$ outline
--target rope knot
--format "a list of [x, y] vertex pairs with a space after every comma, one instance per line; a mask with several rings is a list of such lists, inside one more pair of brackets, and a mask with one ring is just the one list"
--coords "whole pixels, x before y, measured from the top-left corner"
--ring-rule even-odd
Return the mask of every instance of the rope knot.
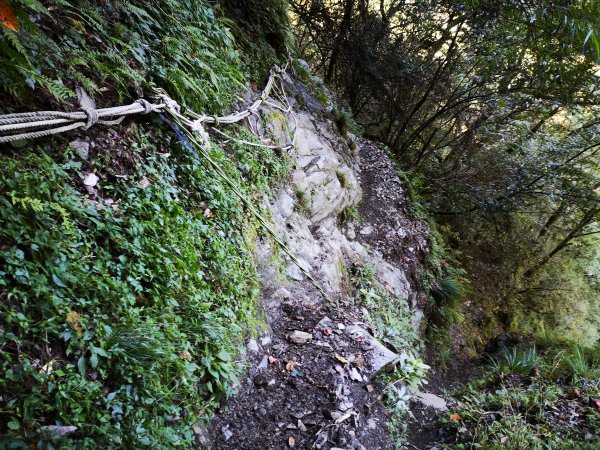
[[86, 114], [87, 118], [86, 123], [83, 127], [82, 126], [83, 130], [87, 130], [92, 127], [92, 126], [98, 122], [98, 114], [96, 110], [96, 109], [90, 107], [82, 106], [79, 109], [83, 111]]
[[154, 105], [144, 99], [139, 99], [134, 103], [137, 103], [141, 105], [144, 109], [143, 114], [148, 114], [152, 112], [153, 112], [154, 108], [153, 107]]
[[192, 131], [198, 133], [202, 142], [203, 147], [207, 148], [210, 145], [209, 140], [209, 135], [205, 130], [203, 124], [204, 119], [205, 120], [206, 116], [200, 116], [199, 118], [191, 123], [190, 127]]
[[191, 123], [190, 127], [193, 132], [199, 132], [199, 133], [204, 130], [203, 125], [202, 125], [204, 121], [205, 117], [203, 116], [201, 116], [201, 117]]
[[161, 94], [158, 96], [165, 105], [166, 108], [171, 111], [175, 111], [176, 113], [180, 113], [181, 108], [179, 104], [174, 100], [167, 95], [165, 94]]

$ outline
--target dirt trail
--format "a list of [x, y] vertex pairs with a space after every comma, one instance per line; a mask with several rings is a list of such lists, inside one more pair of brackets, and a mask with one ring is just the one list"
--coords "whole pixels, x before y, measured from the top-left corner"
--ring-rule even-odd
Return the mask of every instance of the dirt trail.
[[[226, 405], [213, 423], [213, 441], [211, 449], [244, 449], [325, 448], [379, 449], [388, 448], [384, 431], [385, 411], [378, 400], [382, 387], [377, 385], [369, 393], [367, 380], [357, 381], [361, 375], [351, 380], [351, 370], [360, 368], [364, 348], [339, 328], [361, 319], [350, 307], [334, 311], [328, 308], [314, 289], [312, 299], [298, 297], [292, 288], [281, 300], [281, 316], [272, 324], [272, 336], [259, 341], [261, 350], [254, 356], [250, 376], [243, 383], [239, 392]], [[296, 330], [312, 334], [311, 342], [294, 344], [290, 337]], [[345, 360], [354, 362], [344, 364]], [[371, 428], [367, 424], [377, 425]]]
[[[387, 413], [382, 402], [383, 386], [370, 380], [367, 353], [372, 348], [362, 339], [356, 339], [346, 332], [349, 325], [360, 324], [366, 329], [360, 309], [342, 294], [339, 308], [331, 308], [313, 287], [304, 281], [290, 283], [285, 289], [266, 287], [263, 298], [272, 333], [249, 343], [250, 368], [248, 377], [242, 381], [238, 392], [224, 405], [211, 424], [211, 442], [209, 447], [213, 449], [282, 449], [290, 448], [309, 449], [388, 449], [393, 448], [386, 434]], [[425, 246], [426, 228], [405, 216], [404, 196], [398, 176], [384, 153], [372, 143], [362, 142], [360, 169], [364, 194], [360, 208], [364, 218], [356, 237], [396, 262], [410, 265]], [[297, 331], [308, 333], [313, 337], [307, 343], [294, 343], [292, 335]], [[377, 183], [383, 183], [383, 190], [377, 188]], [[393, 185], [393, 192], [386, 183]]]
[[[233, 395], [224, 403], [209, 425], [207, 433], [198, 433], [198, 446], [211, 449], [312, 449], [381, 450], [394, 448], [387, 433], [387, 411], [383, 404], [383, 385], [376, 383], [374, 377], [381, 368], [396, 361], [401, 349], [388, 349], [371, 337], [377, 333], [364, 322], [362, 307], [354, 302], [348, 271], [354, 265], [371, 265], [380, 284], [394, 294], [407, 299], [418, 312], [420, 303], [416, 273], [427, 252], [428, 228], [409, 214], [402, 182], [386, 154], [376, 144], [340, 134], [329, 110], [315, 99], [305, 85], [290, 78], [285, 81], [288, 100], [297, 107], [293, 116], [281, 117], [281, 108], [261, 110], [261, 117], [255, 117], [253, 127], [266, 137], [275, 136], [279, 142], [290, 142], [290, 126], [297, 139], [290, 156], [293, 165], [290, 184], [281, 188], [268, 206], [278, 235], [337, 303], [337, 307], [330, 306], [292, 263], [284, 258], [273, 260], [275, 251], [267, 240], [258, 242], [258, 264], [262, 287], [261, 300], [269, 328], [269, 332], [248, 342], [246, 362], [249, 367]], [[342, 223], [341, 216], [360, 203], [361, 220], [357, 223]], [[417, 313], [415, 327], [421, 318]]]

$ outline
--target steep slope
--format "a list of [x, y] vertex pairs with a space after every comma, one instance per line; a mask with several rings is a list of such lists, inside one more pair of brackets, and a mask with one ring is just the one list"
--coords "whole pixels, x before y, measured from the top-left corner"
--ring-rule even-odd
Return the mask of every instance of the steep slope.
[[[296, 113], [281, 118], [281, 106], [260, 112], [266, 127], [261, 131], [284, 143], [294, 134], [297, 145], [290, 155], [294, 167], [291, 185], [282, 187], [269, 207], [278, 233], [307, 270], [316, 278], [337, 305], [329, 304], [296, 266], [285, 258], [273, 259], [275, 249], [265, 240], [259, 242], [262, 300], [270, 330], [248, 343], [249, 375], [241, 380], [237, 393], [223, 405], [210, 426], [210, 435], [199, 440], [208, 448], [270, 449], [289, 448], [319, 448], [385, 449], [394, 447], [387, 426], [388, 416], [383, 400], [385, 386], [374, 376], [398, 363], [399, 353], [412, 350], [421, 315], [415, 274], [427, 251], [427, 227], [407, 217], [406, 199], [402, 196], [401, 181], [384, 152], [372, 143], [341, 136], [327, 109], [315, 100], [303, 84], [288, 78], [289, 101], [296, 104]], [[391, 329], [386, 329], [386, 318], [374, 303], [358, 293], [360, 270], [369, 267], [375, 275], [370, 283], [383, 287], [396, 320]], [[348, 214], [360, 204], [360, 220], [348, 221]], [[404, 347], [386, 336], [387, 332], [406, 339]], [[385, 339], [389, 349], [374, 339], [372, 335]], [[261, 119], [254, 125], [261, 130]]]

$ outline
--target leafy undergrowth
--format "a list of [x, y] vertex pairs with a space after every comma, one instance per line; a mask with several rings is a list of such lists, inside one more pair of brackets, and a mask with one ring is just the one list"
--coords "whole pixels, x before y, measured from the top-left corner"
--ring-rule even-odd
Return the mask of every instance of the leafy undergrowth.
[[[241, 368], [237, 359], [239, 346], [247, 331], [261, 325], [255, 306], [258, 288], [253, 261], [253, 243], [258, 231], [256, 221], [249, 218], [225, 182], [188, 152], [160, 122], [152, 119], [143, 126], [119, 126], [110, 131], [94, 130], [86, 137], [90, 156], [84, 156], [62, 137], [8, 146], [0, 150], [0, 448], [170, 448], [190, 445], [194, 438], [192, 425], [207, 416], [234, 384]], [[229, 109], [251, 72], [260, 77], [281, 54], [262, 39], [252, 51], [269, 55], [268, 60], [252, 61], [233, 40], [243, 24], [227, 18], [218, 4], [202, 0], [88, 2], [84, 0], [12, 0], [0, 2], [7, 19], [0, 23], [0, 91], [4, 91], [0, 112], [74, 107], [74, 87], [81, 86], [103, 106], [150, 96], [153, 83], [164, 89], [181, 104], [208, 115]], [[287, 172], [286, 160], [269, 149], [231, 143], [213, 147], [211, 156], [247, 196], [258, 198]], [[228, 133], [249, 142], [253, 137], [242, 128], [228, 128]], [[99, 177], [98, 184], [86, 190], [84, 182], [92, 173]], [[261, 4], [282, 9], [280, 0], [261, 0]], [[246, 36], [261, 32], [255, 27], [246, 31]]]
[[469, 384], [456, 396], [459, 406], [450, 417], [456, 420], [443, 422], [454, 429], [457, 442], [453, 447], [460, 449], [491, 448], [514, 449], [597, 449], [600, 445], [600, 363], [598, 349], [584, 349], [580, 347], [559, 350], [550, 348], [541, 354], [533, 348], [521, 350], [507, 350], [500, 356], [492, 360], [491, 369], [486, 376]]
[[411, 309], [406, 299], [394, 295], [379, 283], [371, 266], [358, 266], [353, 269], [351, 278], [358, 303], [364, 307], [365, 317], [374, 333], [376, 338], [396, 352], [400, 354], [400, 361], [391, 372], [381, 375], [381, 381], [386, 384], [385, 401], [390, 414], [387, 423], [387, 428], [396, 448], [402, 448], [406, 441], [407, 427], [406, 423], [409, 415], [409, 402], [411, 395], [406, 386], [415, 388], [427, 383], [426, 378], [429, 367], [418, 357], [422, 347], [422, 343], [417, 332], [413, 328], [414, 313]]
[[[0, 379], [0, 447], [27, 448], [35, 442], [38, 448], [170, 448], [193, 441], [192, 425], [208, 413], [231, 388], [241, 368], [236, 359], [240, 343], [248, 329], [258, 326], [255, 303], [258, 291], [251, 247], [257, 227], [224, 183], [167, 134], [138, 129], [123, 144], [133, 163], [128, 174], [119, 174], [110, 153], [96, 155], [93, 166], [100, 180], [92, 197], [85, 192], [83, 180], [91, 164], [66, 144], [57, 144], [55, 154], [40, 146], [23, 147], [16, 155], [0, 157]], [[263, 195], [271, 182], [286, 173], [285, 163], [270, 150], [233, 144], [227, 153], [213, 145], [212, 156], [248, 195]], [[76, 427], [78, 431], [62, 439], [43, 427], [52, 425]], [[249, 134], [238, 128], [237, 136], [249, 140]]]

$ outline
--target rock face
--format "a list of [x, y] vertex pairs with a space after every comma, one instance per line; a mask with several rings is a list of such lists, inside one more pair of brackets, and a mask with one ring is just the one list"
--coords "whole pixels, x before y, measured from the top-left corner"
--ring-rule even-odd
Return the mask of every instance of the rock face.
[[[284, 113], [285, 106], [271, 98], [270, 106], [260, 110], [261, 117], [251, 116], [251, 128], [284, 146], [295, 143], [289, 155], [292, 165], [290, 183], [278, 189], [274, 198], [264, 201], [263, 208], [270, 211], [274, 229], [304, 269], [310, 273], [339, 307], [331, 307], [298, 267], [268, 239], [258, 239], [257, 248], [263, 303], [270, 329], [269, 335], [247, 343], [247, 357], [251, 367], [245, 380], [240, 380], [238, 392], [212, 421], [210, 449], [279, 449], [292, 447], [302, 449], [329, 449], [333, 448], [382, 450], [392, 447], [385, 430], [386, 412], [381, 400], [384, 387], [372, 377], [398, 363], [398, 355], [380, 343], [368, 330], [360, 307], [353, 304], [348, 287], [348, 268], [354, 265], [372, 267], [378, 280], [388, 291], [407, 300], [415, 310], [414, 328], [418, 328], [420, 313], [411, 273], [406, 271], [410, 234], [414, 229], [408, 219], [396, 220], [403, 216], [403, 196], [390, 193], [391, 203], [387, 204], [383, 191], [362, 190], [366, 185], [361, 171], [381, 172], [378, 165], [364, 165], [359, 155], [366, 142], [356, 142], [353, 136], [341, 136], [327, 108], [314, 99], [303, 85], [288, 79], [286, 83], [290, 103], [299, 102], [294, 113]], [[384, 159], [386, 176], [399, 189], [400, 181], [386, 155], [379, 148], [369, 148], [369, 157], [378, 164]], [[356, 209], [361, 202], [363, 220], [360, 224], [344, 223], [340, 216], [348, 208]], [[400, 226], [395, 235], [388, 232]]]
[[[282, 143], [291, 143], [291, 134], [295, 136], [295, 148], [290, 155], [293, 167], [290, 185], [280, 189], [276, 198], [268, 204], [277, 233], [300, 261], [303, 267], [320, 280], [325, 290], [333, 297], [338, 297], [343, 288], [344, 268], [352, 264], [369, 265], [374, 268], [377, 276], [382, 284], [390, 286], [394, 293], [411, 301], [416, 311], [415, 329], [419, 326], [420, 310], [414, 300], [416, 295], [401, 264], [392, 264], [379, 251], [371, 251], [356, 238], [358, 234], [366, 236], [374, 234], [375, 228], [368, 223], [362, 224], [355, 230], [353, 225], [341, 225], [340, 215], [346, 208], [358, 206], [362, 198], [360, 169], [354, 136], [340, 136], [334, 121], [325, 117], [328, 113], [324, 106], [310, 102], [311, 108], [286, 116], [293, 132], [279, 125], [279, 121], [269, 123], [256, 120], [255, 127]], [[285, 274], [293, 280], [302, 281], [305, 277], [295, 264], [286, 259]], [[291, 103], [296, 98], [303, 98], [308, 95], [301, 85], [288, 80], [287, 87], [291, 94]], [[262, 112], [267, 117], [282, 113], [278, 110]]]

